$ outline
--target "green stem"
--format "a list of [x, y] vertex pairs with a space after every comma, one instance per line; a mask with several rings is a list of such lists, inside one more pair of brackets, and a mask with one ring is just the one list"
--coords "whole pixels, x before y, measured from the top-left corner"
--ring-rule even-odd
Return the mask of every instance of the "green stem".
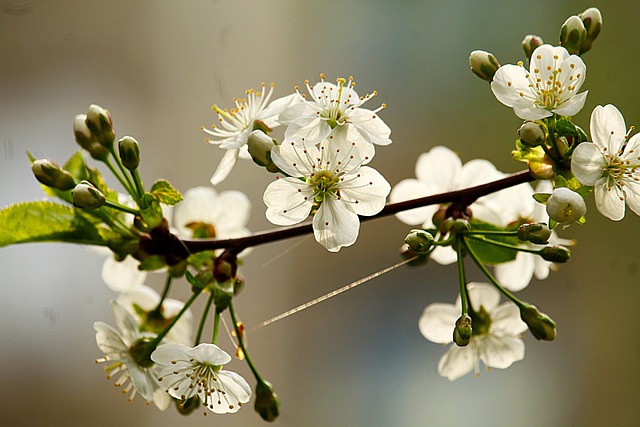
[[[114, 167], [109, 158], [105, 158], [104, 162], [113, 175], [115, 176], [126, 191], [135, 198], [135, 194], [133, 188], [126, 175], [124, 175], [124, 179], [120, 174]], [[114, 156], [116, 159], [117, 160], [117, 156]]]
[[215, 310], [214, 319], [213, 329], [212, 338], [212, 344], [217, 344], [218, 342], [219, 329], [220, 321], [220, 312], [217, 310]]
[[155, 310], [155, 311], [159, 311], [162, 310], [162, 306], [164, 301], [168, 295], [169, 291], [171, 287], [173, 277], [169, 274], [167, 274], [167, 279], [166, 279], [164, 288], [163, 293], [157, 306]]
[[474, 235], [478, 235], [482, 236], [497, 235], [510, 237], [511, 236], [517, 236], [517, 231], [508, 231], [488, 230], [471, 230], [469, 231], [465, 231], [464, 234], [469, 236]]
[[214, 298], [213, 293], [211, 293], [206, 303], [198, 325], [196, 336], [194, 342], [194, 347], [198, 345], [200, 342], [201, 337], [205, 322], [209, 311], [212, 305]]
[[238, 340], [238, 344], [243, 352], [245, 359], [257, 382], [264, 383], [265, 381], [262, 377], [258, 372], [253, 363], [245, 346], [242, 332], [239, 329], [234, 306], [232, 301], [229, 305], [229, 311], [233, 324], [234, 329]]
[[535, 254], [539, 254], [540, 249], [533, 249], [525, 247], [513, 245], [507, 243], [489, 239], [486, 239], [482, 237], [473, 235], [469, 235], [468, 238], [480, 241], [500, 247], [517, 251]]
[[[554, 113], [550, 118], [546, 119], [549, 135], [552, 145], [553, 151], [555, 155], [550, 157], [557, 163], [561, 157], [560, 153], [555, 136], [556, 126], [556, 114]], [[549, 155], [549, 153], [546, 154]]]
[[458, 237], [458, 243], [454, 246], [456, 246], [457, 260], [458, 273], [460, 289], [461, 303], [462, 308], [461, 313], [463, 316], [468, 314], [469, 301], [466, 284], [467, 283], [462, 250], [463, 242], [464, 237]]
[[497, 280], [488, 270], [477, 255], [475, 253], [472, 248], [465, 239], [464, 244], [465, 248], [473, 261], [492, 284], [508, 299], [514, 303], [520, 308], [526, 306], [517, 298], [502, 286]]
[[138, 210], [113, 202], [106, 200], [104, 204], [104, 206], [106, 206], [120, 211], [138, 216], [141, 214]]
[[170, 330], [177, 322], [184, 313], [188, 310], [192, 303], [196, 300], [202, 290], [197, 289], [190, 297], [185, 303], [180, 311], [171, 321], [158, 335], [155, 339], [151, 342], [154, 347], [157, 346]]
[[144, 187], [137, 169], [134, 170], [130, 172], [133, 179], [138, 196], [140, 199], [145, 194]]

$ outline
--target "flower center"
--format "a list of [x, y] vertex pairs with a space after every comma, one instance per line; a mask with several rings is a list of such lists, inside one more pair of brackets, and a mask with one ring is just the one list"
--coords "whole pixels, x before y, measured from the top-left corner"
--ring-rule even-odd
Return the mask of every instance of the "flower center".
[[327, 194], [337, 196], [339, 197], [339, 190], [336, 185], [340, 182], [340, 176], [329, 170], [321, 170], [311, 174], [307, 179], [308, 185], [313, 188], [316, 202], [322, 202]]
[[213, 224], [208, 223], [204, 222], [195, 221], [185, 224], [186, 227], [192, 230], [193, 234], [193, 238], [212, 238], [216, 237], [216, 229]]
[[[531, 72], [527, 72], [526, 77], [529, 81], [529, 85], [536, 105], [545, 109], [550, 110], [557, 108], [572, 96], [581, 77], [581, 73], [571, 74], [574, 70], [576, 64], [569, 64], [569, 75], [567, 81], [562, 77], [566, 74], [566, 70], [559, 66], [559, 57], [554, 54], [552, 65], [547, 65], [545, 69], [533, 68]], [[543, 57], [539, 54], [536, 58], [540, 61]], [[521, 91], [520, 96], [524, 97], [526, 95]], [[523, 66], [522, 61], [517, 64]]]
[[482, 305], [478, 311], [473, 310], [469, 310], [469, 313], [468, 313], [472, 320], [472, 335], [476, 337], [486, 335], [489, 331], [492, 321], [491, 317], [484, 307]]

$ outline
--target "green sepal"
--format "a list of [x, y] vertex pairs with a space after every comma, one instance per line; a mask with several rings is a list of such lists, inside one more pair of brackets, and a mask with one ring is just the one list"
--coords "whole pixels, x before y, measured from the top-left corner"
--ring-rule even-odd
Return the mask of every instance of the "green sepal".
[[556, 133], [560, 136], [568, 137], [567, 136], [580, 138], [581, 136], [580, 132], [572, 122], [570, 118], [564, 117], [555, 122]]
[[147, 193], [142, 196], [139, 202], [140, 212], [142, 218], [144, 222], [149, 229], [152, 229], [158, 226], [162, 223], [163, 217], [162, 210], [157, 196], [151, 193]]
[[153, 195], [157, 197], [158, 201], [166, 205], [172, 206], [177, 204], [184, 199], [182, 196], [169, 182], [165, 180], [157, 180], [152, 186], [150, 191]]
[[189, 265], [193, 266], [196, 270], [201, 271], [208, 270], [213, 268], [214, 260], [216, 256], [215, 251], [211, 250], [204, 251], [198, 252], [189, 256], [188, 261]]
[[12, 244], [34, 242], [63, 242], [105, 246], [107, 245], [96, 225], [72, 207], [46, 201], [22, 202], [12, 205], [0, 211], [0, 223], [2, 227], [0, 231], [0, 247], [7, 246]]
[[[468, 237], [467, 242], [473, 251], [484, 263], [493, 265], [512, 261], [516, 258], [517, 250], [497, 246], [485, 241]], [[502, 235], [491, 235], [484, 238], [486, 240], [491, 240], [516, 246], [522, 243], [516, 236]], [[505, 229], [497, 226], [474, 219], [471, 219], [472, 230], [501, 231], [505, 231]]]
[[533, 196], [534, 200], [538, 201], [537, 202], [542, 204], [546, 204], [548, 200], [551, 196], [551, 193], [534, 193]]
[[527, 163], [530, 161], [539, 162], [543, 162], [545, 155], [544, 149], [540, 146], [534, 147], [530, 147], [521, 142], [519, 138], [515, 144], [517, 148], [510, 153], [513, 159], [518, 161]]
[[575, 221], [577, 224], [582, 225], [586, 224], [587, 221], [585, 216], [581, 216], [578, 220]]
[[549, 228], [552, 230], [556, 228], [559, 224], [558, 222], [550, 218], [549, 219]]
[[139, 269], [143, 271], [153, 271], [158, 270], [165, 267], [166, 265], [164, 257], [161, 255], [152, 255], [145, 258], [140, 262]]
[[236, 281], [234, 277], [230, 279], [223, 282], [214, 281], [213, 285], [212, 290], [214, 300], [214, 304], [217, 312], [221, 312], [227, 309], [233, 298], [234, 294], [234, 285]]

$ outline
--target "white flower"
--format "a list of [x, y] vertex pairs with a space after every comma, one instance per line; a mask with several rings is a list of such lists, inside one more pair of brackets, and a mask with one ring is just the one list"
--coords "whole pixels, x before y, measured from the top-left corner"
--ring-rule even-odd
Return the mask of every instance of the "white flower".
[[138, 269], [139, 261], [130, 256], [121, 261], [117, 261], [110, 252], [103, 264], [102, 271], [102, 278], [106, 285], [112, 290], [116, 292], [128, 292], [143, 284], [147, 276], [147, 272]]
[[513, 108], [516, 115], [524, 120], [538, 120], [550, 116], [554, 113], [565, 116], [572, 116], [578, 113], [585, 103], [587, 91], [577, 94], [586, 77], [586, 67], [580, 56], [570, 55], [564, 47], [555, 47], [548, 45], [541, 45], [532, 53], [529, 72], [524, 68], [523, 64], [501, 66], [494, 75], [491, 88], [497, 99], [503, 104]]
[[259, 93], [252, 89], [246, 91], [247, 99], [233, 99], [236, 107], [230, 110], [222, 110], [215, 104], [212, 109], [217, 112], [220, 124], [209, 129], [203, 128], [201, 129], [215, 139], [207, 139], [210, 143], [218, 145], [222, 148], [227, 150], [217, 169], [211, 179], [211, 184], [216, 185], [224, 180], [235, 165], [239, 157], [250, 159], [246, 146], [248, 137], [254, 129], [255, 122], [259, 120], [270, 129], [280, 124], [275, 120], [279, 114], [293, 103], [299, 102], [295, 94], [278, 99], [269, 104], [273, 91], [273, 83], [266, 93], [264, 82]]
[[585, 215], [587, 209], [584, 199], [577, 193], [565, 187], [559, 187], [554, 190], [546, 204], [546, 210], [550, 218], [560, 224], [570, 224], [578, 220]]
[[[481, 283], [469, 283], [468, 287], [472, 308], [478, 313], [483, 306], [489, 316], [484, 322], [474, 321], [473, 328], [473, 334], [468, 345], [464, 347], [458, 347], [454, 342], [440, 360], [438, 367], [439, 374], [453, 381], [474, 370], [478, 376], [480, 372], [480, 360], [484, 363], [487, 368], [494, 368], [505, 369], [515, 362], [524, 359], [524, 344], [520, 335], [527, 330], [527, 326], [520, 318], [519, 310], [511, 301], [499, 305], [500, 295], [498, 291], [489, 284]], [[452, 337], [456, 320], [461, 316], [461, 303], [459, 297], [455, 305], [442, 303], [434, 303], [426, 307], [422, 316], [419, 321], [419, 328], [422, 334], [429, 340], [435, 343], [446, 344], [452, 343]]]
[[[391, 203], [399, 202], [415, 198], [458, 190], [482, 184], [499, 179], [505, 176], [502, 172], [498, 171], [489, 161], [477, 159], [469, 161], [463, 166], [459, 157], [451, 150], [442, 146], [435, 146], [427, 153], [420, 154], [415, 167], [416, 179], [407, 179], [400, 182], [394, 187], [390, 197]], [[482, 197], [469, 206], [474, 218], [499, 226], [505, 226], [511, 222], [518, 219], [524, 206], [531, 205], [527, 209], [533, 210], [533, 199], [526, 197], [524, 189], [530, 192], [531, 188], [527, 183], [486, 196]], [[423, 228], [434, 228], [432, 217], [441, 208], [440, 204], [414, 209], [396, 214], [397, 218], [408, 225], [419, 225]], [[445, 265], [455, 262], [457, 258], [455, 251], [448, 247], [438, 247], [431, 253], [431, 258], [437, 262]]]
[[105, 362], [111, 363], [104, 368], [107, 375], [107, 379], [111, 379], [115, 374], [119, 375], [115, 383], [116, 387], [124, 386], [123, 391], [124, 395], [130, 393], [129, 402], [138, 393], [149, 402], [153, 401], [159, 409], [164, 410], [170, 405], [171, 400], [158, 385], [155, 374], [151, 368], [140, 366], [133, 358], [130, 352], [130, 347], [140, 339], [141, 335], [138, 331], [138, 324], [128, 311], [113, 300], [111, 307], [119, 331], [104, 322], [94, 322], [94, 328], [96, 332], [96, 341], [99, 348], [105, 353], [104, 357], [96, 359], [96, 363]]
[[[182, 310], [184, 303], [181, 301], [169, 298], [165, 298], [162, 306], [161, 313], [157, 314], [152, 313], [157, 307], [160, 301], [160, 295], [153, 289], [145, 285], [143, 285], [126, 293], [121, 294], [117, 299], [117, 303], [128, 311], [137, 321], [138, 329], [155, 333], [156, 334], [160, 333], [169, 322], [172, 319]], [[191, 310], [187, 310], [174, 325], [169, 331], [165, 337], [165, 341], [187, 344], [192, 343], [192, 329], [193, 315]]]
[[251, 397], [251, 389], [246, 381], [239, 375], [231, 371], [221, 370], [222, 365], [232, 360], [231, 356], [215, 345], [203, 343], [193, 348], [179, 344], [161, 344], [151, 355], [152, 360], [162, 367], [158, 380], [162, 383], [169, 394], [175, 398], [183, 401], [197, 395], [204, 406], [213, 412], [220, 414], [237, 412], [243, 404], [249, 401]]
[[610, 104], [603, 107], [598, 105], [591, 114], [590, 130], [593, 141], [579, 144], [573, 153], [571, 167], [573, 173], [582, 184], [594, 187], [594, 195], [597, 209], [605, 216], [615, 221], [621, 220], [625, 213], [625, 201], [636, 214], [640, 215], [640, 160], [638, 149], [640, 142], [640, 134], [635, 135], [629, 139], [623, 116], [615, 106]]
[[181, 238], [214, 238], [230, 238], [246, 236], [251, 232], [245, 227], [250, 217], [251, 203], [246, 195], [242, 192], [231, 190], [218, 193], [213, 187], [196, 187], [185, 191], [183, 201], [174, 208], [173, 217], [173, 225]]
[[308, 80], [305, 83], [312, 100], [307, 99], [296, 90], [302, 102], [295, 104], [281, 113], [279, 117], [280, 122], [288, 125], [285, 134], [285, 140], [301, 142], [305, 145], [314, 145], [323, 141], [331, 136], [336, 140], [344, 137], [350, 141], [361, 142], [365, 141], [373, 144], [384, 145], [390, 144], [390, 129], [377, 115], [378, 111], [385, 108], [385, 104], [374, 110], [370, 110], [360, 107], [377, 94], [375, 91], [362, 97], [354, 90], [355, 83], [351, 77], [347, 80], [339, 77], [336, 84], [325, 82], [323, 73], [320, 81], [315, 86], [310, 86]]
[[265, 191], [263, 199], [267, 207], [266, 216], [268, 220], [277, 225], [291, 225], [303, 221], [316, 209], [313, 219], [314, 238], [330, 251], [335, 252], [344, 246], [349, 246], [356, 241], [360, 225], [358, 215], [371, 216], [382, 210], [391, 187], [381, 174], [372, 168], [360, 165], [367, 163], [373, 154], [373, 146], [367, 143], [348, 143], [344, 141], [333, 141], [325, 140], [319, 147], [313, 146], [308, 147], [296, 145], [292, 142], [275, 147], [272, 152], [273, 161], [288, 177], [278, 179], [270, 184]]

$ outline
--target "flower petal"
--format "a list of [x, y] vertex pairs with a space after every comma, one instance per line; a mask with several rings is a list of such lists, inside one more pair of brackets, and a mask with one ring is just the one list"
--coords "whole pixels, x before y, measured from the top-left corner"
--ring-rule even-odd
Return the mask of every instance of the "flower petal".
[[217, 345], [208, 343], [202, 343], [195, 347], [186, 351], [186, 355], [198, 362], [213, 365], [223, 365], [230, 362], [232, 359], [230, 355], [218, 347]]
[[212, 177], [210, 181], [213, 186], [217, 185], [223, 181], [228, 176], [235, 165], [239, 157], [239, 149], [228, 149], [225, 153]]
[[594, 192], [594, 196], [597, 208], [600, 213], [611, 220], [618, 221], [624, 217], [625, 211], [625, 206], [624, 195], [618, 185], [608, 186], [607, 177], [602, 177], [595, 183]]
[[111, 254], [105, 260], [102, 269], [102, 278], [106, 285], [112, 290], [116, 292], [125, 292], [130, 291], [139, 286], [146, 280], [147, 272], [138, 269], [139, 261], [128, 255], [123, 261], [117, 261]]
[[560, 105], [559, 107], [552, 110], [555, 113], [562, 116], [573, 116], [577, 114], [583, 107], [586, 101], [588, 91], [585, 91], [572, 97], [568, 100]]
[[593, 110], [590, 121], [590, 130], [592, 140], [602, 151], [606, 149], [609, 154], [615, 154], [621, 146], [625, 139], [626, 132], [626, 128], [623, 116], [615, 106], [609, 104], [603, 107], [599, 105]]
[[519, 310], [517, 306], [509, 301], [498, 306], [491, 314], [492, 322], [490, 330], [490, 334], [501, 336], [507, 335], [512, 336], [516, 336], [525, 332], [529, 328], [521, 319]]
[[358, 215], [370, 216], [378, 213], [384, 208], [387, 196], [391, 189], [390, 185], [380, 173], [372, 168], [365, 166], [360, 169], [356, 178], [351, 179], [351, 176], [345, 176], [345, 182], [349, 180], [348, 184], [340, 185], [340, 191], [342, 199], [346, 202], [354, 201], [351, 207]]
[[449, 348], [449, 349], [441, 358], [438, 365], [438, 371], [440, 375], [453, 381], [465, 375], [474, 369], [476, 362], [475, 346], [473, 342], [471, 342], [465, 347], [459, 347], [453, 343]]
[[337, 252], [342, 246], [349, 246], [355, 243], [358, 235], [360, 224], [357, 214], [348, 208], [346, 204], [342, 202], [327, 198], [321, 204], [313, 219], [313, 225], [315, 240], [331, 252]]
[[440, 303], [434, 303], [427, 306], [419, 320], [418, 327], [425, 338], [432, 342], [440, 344], [447, 344], [452, 342], [453, 332], [456, 320], [460, 317], [460, 310], [452, 304]]
[[231, 413], [235, 413], [240, 409], [242, 405], [250, 400], [252, 392], [250, 387], [244, 378], [232, 371], [222, 370], [218, 372], [218, 379], [220, 382], [221, 389], [225, 393], [218, 391], [218, 400], [214, 396], [210, 400], [210, 404], [209, 409], [218, 414]]
[[[477, 282], [470, 282], [467, 286], [469, 293], [469, 299], [471, 300], [471, 304], [474, 310], [478, 311], [482, 305], [490, 314], [498, 305], [500, 300], [500, 293], [491, 285], [487, 283]], [[459, 297], [456, 306], [460, 306]]]
[[268, 220], [274, 224], [281, 225], [291, 225], [301, 222], [309, 216], [313, 203], [313, 193], [307, 184], [295, 178], [288, 177], [279, 179], [271, 183], [264, 192], [263, 200], [267, 206], [266, 216]]
[[488, 333], [478, 345], [480, 349], [480, 358], [487, 367], [504, 369], [510, 366], [515, 362], [524, 359], [525, 347], [522, 339], [510, 336], [498, 337]]
[[495, 266], [495, 275], [497, 280], [508, 290], [516, 292], [526, 288], [530, 282], [534, 272], [534, 258], [537, 258], [537, 255], [522, 252], [518, 252], [516, 259], [510, 262], [502, 263]]
[[578, 181], [584, 185], [593, 186], [600, 177], [602, 177], [603, 171], [602, 167], [605, 165], [601, 148], [594, 143], [587, 142], [579, 144], [575, 149], [571, 161], [571, 169]]

